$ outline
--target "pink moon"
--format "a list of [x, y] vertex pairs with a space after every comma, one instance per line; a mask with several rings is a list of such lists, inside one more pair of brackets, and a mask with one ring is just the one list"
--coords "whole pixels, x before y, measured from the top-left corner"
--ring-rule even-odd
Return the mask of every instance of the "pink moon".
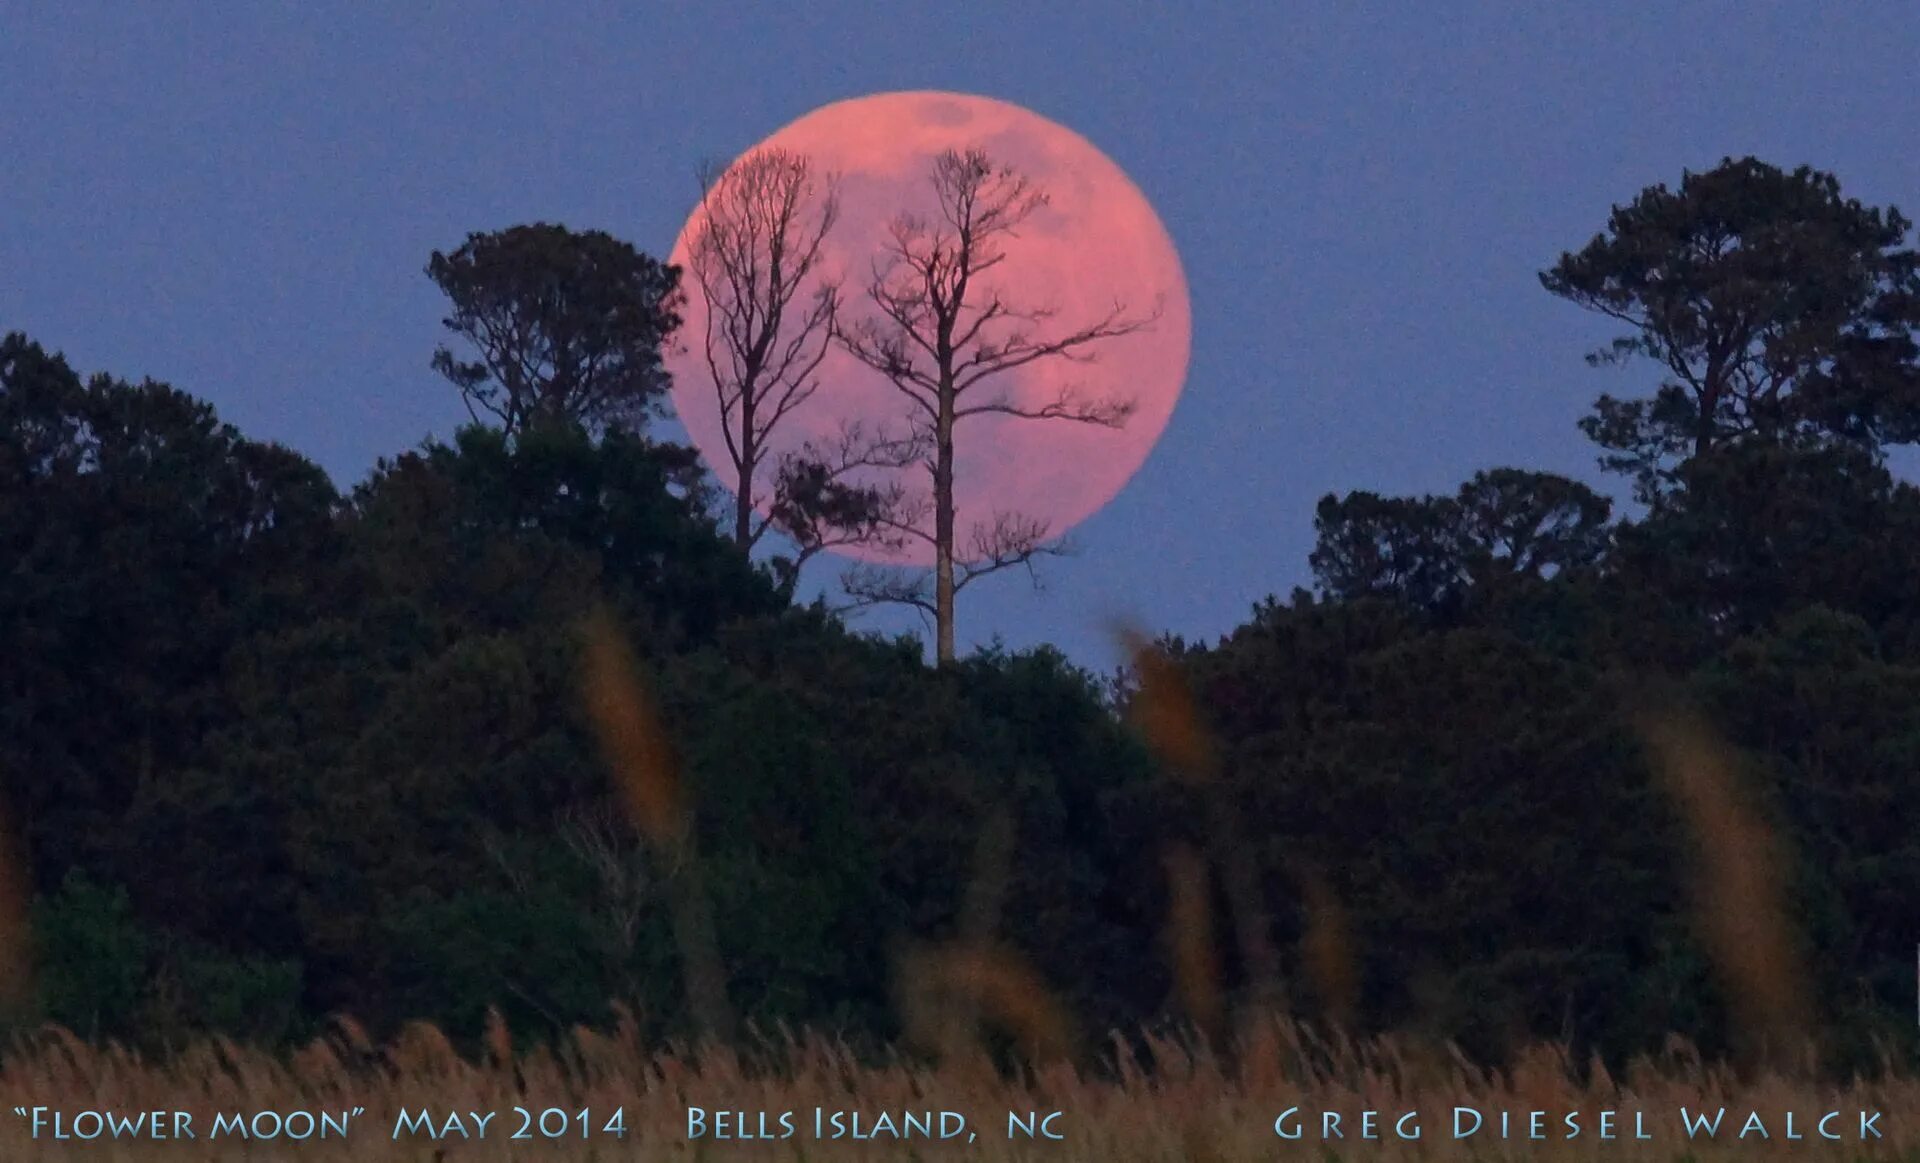
[[[1040, 360], [979, 388], [1037, 408], [1071, 384], [1087, 397], [1131, 399], [1135, 411], [1118, 430], [1061, 419], [1032, 420], [988, 414], [967, 419], [956, 432], [956, 528], [963, 547], [973, 526], [1006, 511], [1045, 521], [1050, 537], [1063, 534], [1110, 502], [1140, 467], [1165, 429], [1182, 389], [1189, 357], [1191, 313], [1186, 282], [1174, 244], [1145, 196], [1117, 165], [1075, 132], [1014, 104], [967, 94], [923, 91], [876, 94], [826, 105], [778, 130], [754, 147], [779, 147], [809, 155], [817, 173], [837, 175], [841, 214], [826, 242], [820, 277], [840, 282], [842, 321], [863, 319], [875, 311], [865, 292], [896, 215], [938, 216], [929, 176], [933, 161], [945, 149], [983, 148], [995, 162], [1011, 165], [1046, 192], [1050, 201], [1005, 242], [1006, 259], [984, 279], [1013, 303], [1055, 310], [1036, 338], [1098, 322], [1120, 302], [1131, 315], [1160, 312], [1148, 329], [1094, 344], [1092, 361]], [[908, 417], [907, 402], [885, 378], [836, 348], [822, 361], [815, 395], [783, 420], [772, 441], [774, 453], [835, 434], [843, 418], [899, 427]], [[700, 349], [707, 311], [697, 283], [688, 274], [683, 326], [667, 360], [675, 411], [721, 483], [737, 493], [736, 473], [726, 453], [717, 394]], [[931, 549], [916, 541], [899, 556], [855, 545], [839, 552], [878, 563], [928, 564]], [[701, 222], [698, 207], [679, 234], [670, 261], [686, 270], [688, 244]], [[929, 478], [916, 466], [896, 478], [920, 490]], [[762, 513], [769, 471], [755, 488]]]

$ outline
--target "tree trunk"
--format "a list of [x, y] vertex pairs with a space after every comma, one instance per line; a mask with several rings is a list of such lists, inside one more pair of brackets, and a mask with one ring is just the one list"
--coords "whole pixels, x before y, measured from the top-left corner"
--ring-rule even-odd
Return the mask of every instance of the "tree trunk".
[[954, 497], [953, 404], [951, 394], [942, 392], [936, 434], [936, 458], [933, 476], [935, 511], [936, 583], [936, 662], [943, 666], [955, 661]]
[[735, 541], [742, 550], [750, 549], [752, 540], [752, 520], [754, 513], [752, 502], [753, 477], [757, 467], [758, 451], [753, 424], [755, 409], [751, 378], [742, 393], [741, 408], [742, 425], [737, 468], [735, 519]]
[[1693, 443], [1693, 456], [1702, 457], [1713, 445], [1717, 432], [1717, 420], [1718, 402], [1724, 392], [1722, 367], [1719, 360], [1711, 359], [1702, 378], [1702, 389], [1698, 398], [1699, 411], [1695, 419], [1695, 429]]
[[742, 550], [749, 548], [752, 537], [752, 519], [754, 511], [751, 501], [749, 478], [743, 471], [737, 490], [735, 520], [735, 541]]

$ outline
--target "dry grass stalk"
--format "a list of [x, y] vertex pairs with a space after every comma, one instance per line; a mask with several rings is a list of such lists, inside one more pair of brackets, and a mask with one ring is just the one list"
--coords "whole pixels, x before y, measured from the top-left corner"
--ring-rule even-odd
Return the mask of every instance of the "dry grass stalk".
[[1225, 1011], [1221, 982], [1221, 969], [1214, 935], [1206, 864], [1197, 851], [1185, 844], [1174, 844], [1162, 855], [1170, 893], [1166, 937], [1177, 1004], [1209, 1044], [1218, 1045], [1225, 1032]]
[[955, 1005], [980, 1015], [1007, 1034], [1029, 1062], [1037, 1065], [1073, 1061], [1076, 1041], [1069, 1013], [1031, 965], [1012, 951], [993, 945], [957, 944], [909, 951], [900, 961], [902, 1019], [911, 1041], [941, 1054], [945, 1063], [977, 1062], [982, 1049], [977, 1040], [971, 1045], [956, 1045], [944, 1016]]
[[680, 955], [689, 1013], [700, 1035], [722, 1041], [732, 1038], [735, 1025], [709, 897], [706, 890], [677, 759], [656, 705], [614, 615], [602, 605], [586, 619], [584, 637], [584, 687], [590, 717], [633, 823], [667, 863], [667, 886], [676, 944]]
[[1299, 873], [1306, 923], [1301, 940], [1301, 961], [1327, 1024], [1338, 1030], [1350, 1027], [1357, 1009], [1359, 984], [1358, 961], [1348, 914], [1322, 872], [1304, 866]]
[[1680, 809], [1695, 844], [1692, 891], [1697, 929], [1723, 984], [1734, 1017], [1750, 1052], [1774, 1058], [1803, 1049], [1812, 1033], [1808, 980], [1787, 910], [1783, 871], [1787, 866], [1777, 838], [1741, 796], [1736, 755], [1694, 715], [1671, 713], [1641, 716], [1638, 727], [1651, 752], [1660, 783]]
[[489, 1006], [486, 1015], [483, 1040], [487, 1050], [489, 1064], [497, 1068], [511, 1068], [515, 1061], [510, 1032], [503, 1015], [497, 1006]]
[[1247, 986], [1247, 1014], [1256, 1015], [1284, 1006], [1278, 952], [1272, 940], [1257, 869], [1242, 836], [1226, 788], [1218, 779], [1219, 753], [1193, 693], [1175, 662], [1138, 632], [1123, 628], [1119, 632], [1141, 683], [1128, 711], [1155, 757], [1181, 782], [1200, 789], [1209, 841], [1228, 905]]
[[1196, 785], [1212, 782], [1218, 761], [1215, 745], [1182, 673], [1168, 655], [1136, 630], [1122, 627], [1118, 632], [1138, 678], [1139, 688], [1127, 709], [1133, 723], [1149, 747], [1173, 775], [1184, 782]]
[[[1122, 1051], [1109, 1078], [1091, 1078], [1063, 1068], [1012, 1079], [977, 1070], [864, 1061], [836, 1040], [805, 1032], [785, 1038], [772, 1070], [745, 1073], [732, 1062], [651, 1051], [629, 1035], [596, 1034], [545, 1055], [523, 1054], [524, 1097], [509, 1094], [510, 1078], [487, 1050], [464, 1060], [422, 1027], [409, 1031], [406, 1047], [373, 1048], [400, 1071], [295, 1068], [279, 1057], [239, 1047], [191, 1046], [165, 1062], [146, 1062], [120, 1048], [89, 1046], [55, 1029], [17, 1047], [0, 1062], [0, 1107], [190, 1111], [204, 1128], [215, 1111], [367, 1108], [347, 1138], [310, 1142], [81, 1143], [31, 1139], [28, 1119], [0, 1118], [0, 1158], [9, 1162], [281, 1159], [415, 1163], [435, 1156], [477, 1162], [535, 1159], [898, 1158], [1045, 1159], [1059, 1163], [1170, 1163], [1324, 1155], [1318, 1140], [1281, 1141], [1272, 1122], [1285, 1109], [1340, 1111], [1350, 1134], [1361, 1110], [1418, 1110], [1424, 1138], [1397, 1140], [1384, 1117], [1380, 1140], [1326, 1143], [1340, 1158], [1395, 1163], [1440, 1159], [1511, 1161], [1572, 1158], [1644, 1163], [1676, 1160], [1912, 1159], [1920, 1148], [1920, 1080], [1909, 1071], [1878, 1080], [1815, 1083], [1766, 1071], [1744, 1079], [1677, 1041], [1668, 1053], [1633, 1060], [1620, 1072], [1581, 1079], [1561, 1045], [1533, 1046], [1506, 1072], [1486, 1071], [1394, 1038], [1318, 1041], [1289, 1022], [1274, 1021], [1269, 1040], [1304, 1066], [1285, 1072], [1235, 1072], [1182, 1041], [1144, 1037], [1146, 1068]], [[717, 1111], [795, 1110], [805, 1122], [814, 1105], [839, 1110], [953, 1109], [965, 1112], [980, 1141], [952, 1149], [917, 1143], [689, 1142], [684, 1131], [690, 1104]], [[1495, 1110], [1583, 1111], [1620, 1110], [1623, 1129], [1642, 1111], [1654, 1137], [1533, 1141], [1486, 1132], [1465, 1141], [1450, 1137], [1450, 1111], [1456, 1105]], [[595, 1123], [620, 1108], [628, 1134], [559, 1142], [515, 1142], [499, 1129], [515, 1105], [593, 1110]], [[504, 1111], [487, 1139], [446, 1144], [390, 1135], [401, 1106]], [[1783, 1139], [1780, 1113], [1878, 1109], [1883, 1139], [1831, 1144]], [[1767, 1116], [1771, 1139], [1685, 1139], [1677, 1112], [1724, 1106], [1731, 1124], [1752, 1107]], [[944, 969], [982, 994], [1021, 995], [1038, 983], [994, 957], [974, 962], [949, 958]], [[1007, 1111], [1062, 1111], [1066, 1140], [1035, 1145], [1004, 1136]]]
[[[995, 942], [1001, 909], [1009, 881], [1015, 844], [1015, 827], [1010, 813], [996, 808], [983, 826], [976, 850], [974, 872], [959, 910], [956, 948], [987, 948]], [[935, 1010], [923, 1012], [919, 1025], [921, 1041], [944, 1059], [966, 1054], [977, 1048], [980, 1038], [978, 1007], [965, 994], [949, 994]]]
[[596, 608], [587, 620], [583, 636], [586, 705], [629, 815], [648, 841], [663, 851], [675, 853], [687, 834], [687, 817], [676, 757], [653, 700], [617, 620], [605, 606]]

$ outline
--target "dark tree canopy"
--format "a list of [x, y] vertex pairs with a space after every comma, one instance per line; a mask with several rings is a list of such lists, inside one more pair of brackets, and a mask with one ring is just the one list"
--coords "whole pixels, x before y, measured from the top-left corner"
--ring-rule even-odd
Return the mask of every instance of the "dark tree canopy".
[[1457, 497], [1458, 539], [1467, 575], [1479, 581], [1505, 574], [1541, 578], [1594, 565], [1607, 548], [1611, 502], [1582, 483], [1553, 474], [1505, 468], [1480, 472], [1463, 485]]
[[1330, 494], [1322, 498], [1315, 513], [1316, 543], [1309, 560], [1318, 584], [1327, 593], [1347, 600], [1367, 596], [1396, 596], [1422, 607], [1437, 605], [1458, 583], [1458, 563], [1452, 554], [1453, 502], [1445, 498], [1396, 498], [1360, 491], [1338, 498]]
[[1498, 468], [1476, 474], [1452, 497], [1395, 498], [1364, 492], [1322, 498], [1315, 514], [1316, 544], [1309, 561], [1322, 591], [1346, 601], [1371, 596], [1395, 598], [1434, 611], [1458, 601], [1470, 587], [1489, 587], [1509, 578], [1542, 579], [1595, 564], [1607, 546], [1610, 502], [1578, 482], [1551, 474]]
[[1652, 397], [1623, 399], [1604, 394], [1582, 426], [1607, 452], [1602, 464], [1635, 475], [1644, 495], [1658, 489], [1678, 462], [1733, 439], [1814, 435], [1879, 445], [1920, 439], [1920, 266], [1905, 242], [1910, 223], [1894, 208], [1873, 208], [1843, 197], [1835, 177], [1804, 166], [1788, 172], [1749, 157], [1684, 177], [1677, 191], [1657, 184], [1612, 211], [1607, 230], [1540, 276], [1548, 291], [1627, 325], [1630, 331], [1591, 359], [1605, 363], [1644, 355], [1660, 365], [1666, 376]]
[[[141, 841], [191, 784], [221, 723], [221, 675], [237, 644], [256, 632], [306, 616], [324, 601], [318, 587], [335, 544], [336, 495], [323, 471], [285, 448], [246, 440], [200, 400], [152, 380], [134, 384], [100, 374], [83, 383], [62, 358], [16, 334], [0, 340], [0, 583], [0, 784], [30, 864], [44, 885], [75, 869], [150, 888], [183, 853], [177, 842], [146, 851]], [[245, 795], [204, 800], [207, 816], [233, 820], [244, 817]], [[174, 905], [177, 915], [191, 916], [198, 900]]]
[[445, 345], [437, 349], [432, 365], [460, 390], [472, 415], [492, 414], [510, 434], [545, 420], [566, 420], [597, 428], [617, 423], [637, 430], [656, 412], [669, 385], [661, 350], [679, 325], [680, 273], [600, 230], [576, 232], [559, 225], [538, 223], [472, 235], [451, 254], [435, 251], [425, 271], [448, 297], [452, 309], [443, 326], [470, 346], [477, 358], [463, 359]]
[[1682, 463], [1675, 478], [1680, 487], [1659, 499], [1643, 520], [1623, 529], [1614, 563], [1624, 587], [1658, 598], [1718, 641], [1762, 631], [1797, 610], [1817, 605], [1868, 618], [1874, 625], [1886, 625], [1908, 604], [1920, 558], [1920, 491], [1895, 479], [1868, 451], [1845, 444], [1803, 448], [1755, 443]]

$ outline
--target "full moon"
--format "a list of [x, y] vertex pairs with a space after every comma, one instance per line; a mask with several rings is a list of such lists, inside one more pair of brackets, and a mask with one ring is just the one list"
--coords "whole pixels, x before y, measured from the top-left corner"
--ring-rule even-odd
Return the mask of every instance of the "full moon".
[[[1146, 328], [1087, 346], [1092, 359], [1043, 359], [1012, 369], [975, 390], [1036, 409], [1071, 387], [1080, 398], [1129, 400], [1134, 411], [1118, 429], [1064, 419], [1031, 419], [991, 414], [968, 417], [956, 430], [956, 528], [963, 546], [971, 528], [1007, 512], [1046, 522], [1048, 536], [1059, 536], [1109, 503], [1138, 469], [1162, 434], [1181, 391], [1189, 358], [1191, 314], [1186, 283], [1176, 249], [1152, 207], [1123, 171], [1081, 135], [1017, 105], [972, 95], [921, 90], [873, 95], [829, 104], [783, 127], [756, 145], [799, 152], [838, 181], [839, 216], [824, 245], [819, 277], [839, 283], [842, 323], [878, 315], [866, 293], [889, 240], [889, 225], [904, 213], [939, 222], [931, 172], [942, 151], [982, 148], [995, 163], [1012, 166], [1049, 199], [1004, 242], [1004, 261], [984, 274], [975, 295], [993, 292], [1019, 306], [1051, 312], [1028, 330], [1040, 340], [1097, 323], [1121, 305], [1131, 317], [1158, 312]], [[903, 428], [911, 414], [909, 401], [883, 376], [836, 347], [821, 361], [815, 395], [784, 418], [772, 437], [772, 454], [835, 435], [844, 419]], [[718, 396], [702, 350], [708, 314], [699, 285], [688, 273], [680, 339], [667, 358], [675, 410], [721, 484], [739, 491], [723, 430]], [[855, 545], [839, 552], [879, 563], [927, 564], [932, 549], [916, 541], [898, 555]], [[670, 261], [688, 271], [688, 248], [703, 219], [697, 207], [678, 236]], [[896, 478], [917, 491], [926, 488], [929, 474], [915, 465]], [[770, 470], [756, 486], [756, 505], [764, 514]]]

